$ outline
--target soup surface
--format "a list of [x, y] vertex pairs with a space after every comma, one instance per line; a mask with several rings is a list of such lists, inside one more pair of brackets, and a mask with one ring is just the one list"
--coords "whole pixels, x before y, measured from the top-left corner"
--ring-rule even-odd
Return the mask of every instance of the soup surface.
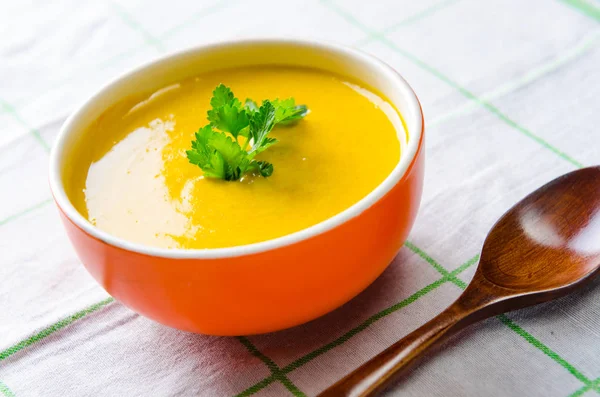
[[[70, 196], [77, 209], [100, 229], [127, 240], [153, 246], [173, 248], [211, 248], [243, 245], [276, 238], [314, 225], [346, 209], [367, 195], [388, 176], [399, 160], [401, 145], [398, 136], [404, 141], [407, 137], [399, 114], [386, 100], [358, 84], [319, 70], [275, 66], [271, 67], [230, 69], [201, 75], [162, 89], [150, 96], [128, 99], [109, 109], [91, 126], [70, 162], [71, 175], [64, 181]], [[256, 157], [274, 164], [274, 173], [268, 178], [251, 174], [233, 182], [204, 177], [201, 169], [188, 161], [185, 153], [198, 129], [207, 124], [206, 115], [213, 89], [220, 83], [230, 86], [237, 98], [257, 100], [294, 97], [297, 103], [307, 105], [311, 113], [293, 126], [278, 126], [269, 134], [280, 141]]]

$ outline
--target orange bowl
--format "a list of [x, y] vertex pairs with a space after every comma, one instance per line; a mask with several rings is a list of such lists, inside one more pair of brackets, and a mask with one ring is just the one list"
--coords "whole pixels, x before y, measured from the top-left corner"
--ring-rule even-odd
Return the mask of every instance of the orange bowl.
[[[128, 73], [106, 86], [79, 108], [64, 124], [51, 154], [50, 185], [68, 235], [80, 259], [92, 276], [116, 299], [138, 313], [166, 325], [186, 331], [217, 335], [238, 335], [271, 332], [303, 323], [318, 317], [342, 305], [363, 290], [383, 272], [401, 247], [411, 228], [418, 210], [422, 189], [424, 162], [422, 150], [424, 133], [422, 112], [416, 96], [404, 79], [392, 69], [372, 56], [346, 47], [316, 42], [289, 40], [252, 40], [202, 46], [165, 57]], [[400, 126], [398, 134], [402, 147], [400, 160], [389, 176], [375, 189], [358, 203], [329, 219], [301, 231], [268, 241], [237, 247], [213, 249], [165, 249], [145, 246], [120, 239], [93, 226], [76, 210], [65, 192], [63, 176], [68, 165], [66, 160], [89, 125], [109, 107], [129, 95], [152, 91], [184, 78], [219, 68], [262, 64], [292, 65], [318, 68], [360, 81], [386, 97], [403, 115], [408, 133]]]

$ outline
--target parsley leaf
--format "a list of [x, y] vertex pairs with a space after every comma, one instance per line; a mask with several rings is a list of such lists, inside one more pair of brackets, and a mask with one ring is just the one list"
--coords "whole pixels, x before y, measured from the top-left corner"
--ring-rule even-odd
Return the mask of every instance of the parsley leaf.
[[277, 141], [272, 138], [270, 143], [265, 142], [268, 133], [271, 131], [275, 124], [275, 109], [271, 102], [267, 100], [265, 100], [257, 112], [253, 113], [249, 123], [250, 125], [249, 133], [253, 142], [250, 154], [255, 152], [265, 145], [271, 146]]
[[215, 178], [226, 179], [227, 173], [224, 157], [214, 149], [209, 143], [211, 138], [219, 133], [216, 132], [208, 125], [196, 132], [195, 137], [196, 138], [192, 143], [192, 149], [186, 152], [188, 160], [193, 164], [198, 165], [203, 171], [206, 176]]
[[199, 166], [203, 170], [205, 175], [210, 177], [228, 180], [238, 180], [247, 169], [251, 160], [246, 151], [242, 150], [238, 143], [234, 141], [228, 136], [224, 134], [213, 130], [211, 126], [207, 125], [199, 130], [195, 135], [196, 139], [192, 142], [192, 149], [186, 152], [188, 159], [191, 163]]
[[251, 99], [247, 98], [245, 101], [244, 107], [245, 109], [250, 115], [254, 113], [259, 109], [257, 104]]
[[272, 175], [273, 171], [273, 165], [270, 163], [263, 161], [253, 161], [250, 165], [248, 169], [248, 171], [255, 171], [259, 172], [261, 176], [266, 177], [268, 177]]
[[237, 107], [241, 105], [240, 101], [236, 98], [230, 88], [223, 84], [219, 84], [213, 92], [213, 95], [210, 101], [210, 104], [213, 109], [218, 108], [225, 105], [229, 105]]
[[[225, 132], [229, 132], [235, 138], [237, 138], [241, 131], [248, 126], [249, 122], [248, 115], [245, 110], [230, 104], [227, 104], [208, 111], [208, 119], [211, 126]], [[241, 136], [245, 136], [243, 132]]]
[[[296, 105], [293, 98], [282, 100], [276, 99], [272, 101], [264, 100], [260, 108], [252, 99], [246, 99], [244, 105], [236, 98], [230, 88], [221, 84], [214, 89], [210, 103], [212, 108], [207, 113], [207, 118], [210, 124], [198, 130], [195, 134], [195, 139], [192, 143], [192, 148], [185, 152], [190, 163], [199, 166], [207, 177], [222, 179], [231, 181], [240, 179], [242, 175], [248, 172], [257, 173], [264, 177], [270, 177], [273, 172], [273, 164], [257, 160], [254, 157], [279, 141], [267, 135], [278, 124], [284, 125], [294, 123], [306, 116], [308, 109], [305, 105]], [[240, 136], [245, 138], [243, 148], [238, 141]]]
[[272, 103], [276, 110], [275, 122], [278, 124], [288, 125], [296, 122], [304, 117], [308, 114], [308, 108], [304, 105], [296, 105], [294, 98], [289, 98], [283, 100], [277, 99], [273, 100]]

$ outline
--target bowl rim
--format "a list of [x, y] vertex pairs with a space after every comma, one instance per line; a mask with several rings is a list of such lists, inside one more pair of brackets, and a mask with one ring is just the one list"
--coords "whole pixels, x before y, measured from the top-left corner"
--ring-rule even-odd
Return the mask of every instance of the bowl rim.
[[[73, 111], [62, 126], [51, 150], [49, 176], [50, 188], [54, 199], [61, 212], [77, 227], [92, 237], [105, 243], [125, 250], [150, 256], [177, 259], [213, 259], [237, 257], [264, 252], [295, 244], [331, 230], [358, 216], [385, 196], [405, 175], [415, 160], [423, 138], [424, 122], [421, 105], [414, 91], [402, 76], [398, 72], [376, 57], [346, 45], [314, 40], [283, 38], [256, 38], [231, 40], [199, 45], [173, 52], [149, 61], [129, 70], [106, 83]], [[145, 73], [162, 63], [168, 63], [174, 58], [183, 57], [199, 52], [213, 51], [223, 47], [240, 45], [250, 46], [257, 45], [278, 45], [301, 46], [345, 56], [352, 62], [362, 61], [377, 69], [402, 95], [407, 101], [414, 119], [406, 123], [416, 127], [408, 136], [408, 142], [397, 164], [387, 177], [368, 194], [353, 205], [325, 220], [301, 230], [272, 239], [255, 243], [231, 247], [198, 249], [166, 248], [155, 247], [129, 241], [106, 232], [93, 225], [77, 211], [67, 196], [61, 176], [60, 160], [64, 153], [64, 147], [68, 136], [78, 130], [76, 126], [79, 115], [94, 104], [102, 94], [137, 74]]]

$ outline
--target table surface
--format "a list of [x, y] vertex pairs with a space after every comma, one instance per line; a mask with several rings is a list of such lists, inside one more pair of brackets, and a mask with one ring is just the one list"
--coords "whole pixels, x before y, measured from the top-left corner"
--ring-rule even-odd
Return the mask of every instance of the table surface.
[[[131, 0], [121, 2], [64, 0], [50, 1], [1, 1], [0, 7], [0, 396], [258, 395], [314, 395], [441, 311], [459, 295], [473, 275], [484, 236], [497, 218], [521, 197], [558, 175], [600, 162], [600, 3], [596, 0], [388, 0], [316, 1], [234, 0], [146, 2]], [[351, 45], [383, 59], [408, 78], [423, 103], [427, 127], [425, 192], [419, 216], [407, 243], [390, 267], [372, 286], [345, 306], [309, 324], [269, 335], [232, 338], [201, 336], [170, 329], [137, 315], [110, 298], [81, 267], [61, 227], [47, 184], [48, 152], [65, 117], [82, 101], [108, 80], [141, 63], [180, 48], [227, 39], [268, 35], [321, 39]], [[600, 394], [600, 281], [559, 301], [493, 318], [458, 335], [387, 393], [410, 396], [592, 396]]]

